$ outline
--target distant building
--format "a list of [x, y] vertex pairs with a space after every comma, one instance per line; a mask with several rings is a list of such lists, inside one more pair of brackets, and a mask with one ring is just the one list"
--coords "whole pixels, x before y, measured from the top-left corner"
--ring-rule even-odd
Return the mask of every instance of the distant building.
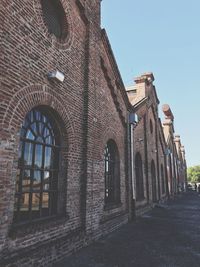
[[132, 130], [134, 138], [133, 146], [134, 156], [134, 167], [133, 171], [134, 177], [134, 183], [136, 206], [136, 214], [142, 213], [152, 206], [152, 204], [166, 199], [168, 191], [167, 187], [166, 164], [165, 153], [166, 149], [166, 145], [161, 124], [158, 113], [158, 107], [159, 101], [157, 97], [156, 90], [153, 84], [154, 78], [153, 73], [146, 73], [135, 79], [135, 85], [126, 88], [129, 98], [137, 117], [137, 121]]

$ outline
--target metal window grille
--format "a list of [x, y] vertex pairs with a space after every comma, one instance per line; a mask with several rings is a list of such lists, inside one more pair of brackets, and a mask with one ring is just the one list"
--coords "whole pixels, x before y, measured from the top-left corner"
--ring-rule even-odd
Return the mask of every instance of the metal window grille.
[[117, 152], [117, 148], [114, 142], [113, 141], [109, 141], [106, 146], [105, 149], [104, 157], [105, 163], [105, 204], [107, 204], [116, 203], [120, 201], [120, 191], [119, 172], [119, 162]]
[[16, 181], [14, 217], [14, 223], [18, 223], [36, 220], [37, 219], [55, 215], [57, 212], [58, 186], [59, 156], [58, 136], [54, 128], [53, 122], [46, 112], [38, 109], [34, 109], [27, 114], [22, 126], [20, 136], [20, 143], [18, 159], [18, 169]]

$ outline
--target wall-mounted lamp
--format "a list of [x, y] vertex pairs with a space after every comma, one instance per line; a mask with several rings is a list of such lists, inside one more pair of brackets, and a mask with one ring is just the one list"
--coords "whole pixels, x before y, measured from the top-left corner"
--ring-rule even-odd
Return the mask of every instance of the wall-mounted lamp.
[[63, 73], [57, 70], [53, 71], [52, 71], [47, 74], [48, 79], [52, 80], [56, 80], [60, 82], [63, 82], [65, 77]]

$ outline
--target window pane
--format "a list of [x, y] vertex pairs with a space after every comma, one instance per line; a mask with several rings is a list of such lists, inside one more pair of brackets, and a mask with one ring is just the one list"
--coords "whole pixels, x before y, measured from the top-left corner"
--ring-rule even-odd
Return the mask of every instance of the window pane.
[[48, 170], [51, 166], [51, 163], [52, 149], [51, 147], [45, 147], [45, 157], [44, 168], [48, 168]]
[[35, 111], [35, 119], [38, 121], [42, 120], [41, 119], [41, 113], [39, 111]]
[[46, 127], [45, 126], [44, 133], [44, 137], [48, 137], [46, 136], [50, 135], [50, 132], [48, 128]]
[[47, 136], [45, 140], [45, 143], [51, 145], [53, 144], [52, 136]]
[[38, 124], [39, 134], [42, 135], [43, 133], [44, 124], [42, 122], [38, 122]]
[[24, 153], [24, 165], [26, 166], [30, 166], [28, 167], [32, 166], [32, 159], [33, 149], [33, 145], [30, 143], [26, 142], [25, 144]]
[[43, 190], [49, 190], [50, 175], [50, 172], [46, 171], [44, 173]]
[[30, 170], [25, 170], [23, 174], [22, 187], [22, 192], [26, 192], [30, 191], [31, 178], [31, 174]]
[[33, 182], [33, 189], [32, 187], [33, 191], [40, 191], [41, 187], [41, 171], [36, 171], [38, 170], [34, 171]]
[[37, 136], [38, 134], [36, 122], [35, 122], [31, 124], [31, 128], [34, 134]]
[[38, 211], [39, 209], [40, 197], [40, 193], [33, 193], [32, 196], [32, 211]]
[[41, 168], [42, 166], [42, 156], [43, 146], [41, 145], [36, 145], [35, 148], [35, 161], [34, 166], [38, 168]]
[[42, 207], [43, 209], [46, 208], [44, 209], [49, 208], [49, 193], [43, 193], [42, 203]]
[[31, 130], [28, 130], [26, 134], [26, 138], [30, 140], [34, 140], [35, 138], [35, 137], [32, 132]]
[[21, 212], [25, 212], [29, 211], [29, 193], [26, 193], [21, 195], [20, 204], [20, 210]]

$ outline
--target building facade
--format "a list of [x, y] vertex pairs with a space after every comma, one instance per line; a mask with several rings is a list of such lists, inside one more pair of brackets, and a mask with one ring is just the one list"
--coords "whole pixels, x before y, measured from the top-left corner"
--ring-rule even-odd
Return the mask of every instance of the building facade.
[[[162, 127], [158, 115], [158, 100], [153, 83], [153, 74], [146, 74], [137, 79], [137, 86], [141, 87], [142, 96], [133, 104], [125, 89], [106, 32], [100, 28], [100, 0], [39, 0], [27, 1], [23, 0], [7, 1], [2, 0], [0, 12], [2, 36], [0, 65], [1, 69], [0, 92], [0, 266], [48, 266], [124, 224], [142, 209], [166, 198], [168, 190], [167, 165], [165, 154], [167, 144], [163, 134]], [[183, 176], [182, 167], [186, 168], [183, 146], [177, 146], [182, 161], [176, 163], [179, 168], [179, 182]], [[138, 116], [138, 123], [129, 118], [135, 111]]]
[[157, 97], [156, 90], [153, 84], [154, 78], [153, 73], [146, 73], [135, 79], [135, 85], [126, 88], [130, 101], [134, 109], [136, 115], [137, 121], [132, 130], [133, 132], [133, 145], [134, 155], [133, 153], [134, 167], [133, 171], [134, 177], [134, 186], [136, 206], [136, 216], [144, 212], [151, 207], [153, 204], [166, 199], [168, 190], [167, 191], [166, 163], [165, 152], [166, 148], [166, 144], [160, 119], [158, 115], [158, 107], [159, 101]]
[[[0, 115], [1, 135], [0, 153], [1, 157], [0, 182], [1, 187], [0, 204], [1, 229], [0, 246], [3, 264], [22, 266], [31, 266], [35, 262], [48, 266], [53, 261], [59, 260], [63, 256], [83, 246], [102, 235], [114, 230], [128, 220], [128, 181], [126, 161], [127, 149], [126, 143], [129, 102], [105, 32], [100, 27], [100, 1], [73, 1], [58, 0], [44, 1], [3, 1], [4, 23], [3, 58], [1, 62], [3, 75], [0, 88], [1, 94], [1, 111]], [[49, 77], [57, 70], [64, 74], [64, 82]]]

